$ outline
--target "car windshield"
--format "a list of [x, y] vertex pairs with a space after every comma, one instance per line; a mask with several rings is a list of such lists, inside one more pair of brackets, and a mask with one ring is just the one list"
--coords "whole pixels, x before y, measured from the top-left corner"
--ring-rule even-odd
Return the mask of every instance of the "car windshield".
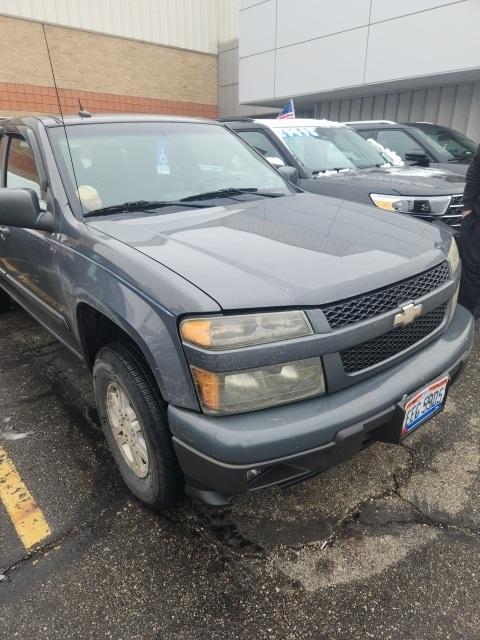
[[[66, 136], [63, 127], [55, 127], [48, 131], [63, 174], [70, 200], [78, 207], [79, 200], [83, 212], [115, 206], [125, 202], [158, 201], [178, 202], [185, 198], [222, 191], [231, 190], [236, 197], [255, 197], [255, 191], [274, 191], [278, 194], [289, 194], [293, 192], [283, 178], [264, 161], [247, 145], [221, 125], [184, 122], [121, 122], [68, 125]], [[248, 189], [246, 196], [234, 190]]]
[[452, 161], [468, 159], [474, 155], [476, 148], [476, 143], [459, 132], [449, 128], [432, 125], [427, 125], [423, 126], [413, 125], [418, 127], [425, 134], [439, 146], [442, 150], [450, 155]]
[[359, 169], [384, 165], [388, 163], [385, 157], [357, 133], [345, 126], [326, 127], [306, 126], [286, 126], [273, 128], [276, 133], [303, 165], [315, 173], [345, 169]]

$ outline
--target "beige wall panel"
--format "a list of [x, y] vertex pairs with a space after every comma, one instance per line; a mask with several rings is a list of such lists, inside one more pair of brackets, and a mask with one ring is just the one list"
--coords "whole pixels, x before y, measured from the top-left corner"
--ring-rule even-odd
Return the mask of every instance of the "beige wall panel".
[[193, 101], [207, 103], [217, 103], [217, 60], [215, 56], [106, 36], [94, 33], [47, 26], [47, 34], [58, 85], [67, 88], [82, 88], [87, 91], [96, 91], [165, 99]]
[[[216, 56], [155, 45], [83, 31], [46, 25], [46, 31], [57, 83], [61, 88], [170, 100], [179, 100], [211, 104], [217, 104], [217, 61]], [[0, 16], [0, 32], [2, 36], [2, 63], [0, 67], [0, 82], [50, 86], [53, 82], [41, 23], [14, 19]]]
[[48, 86], [52, 85], [52, 77], [41, 24], [33, 22], [12, 19], [0, 16], [1, 49], [0, 82], [24, 83]]

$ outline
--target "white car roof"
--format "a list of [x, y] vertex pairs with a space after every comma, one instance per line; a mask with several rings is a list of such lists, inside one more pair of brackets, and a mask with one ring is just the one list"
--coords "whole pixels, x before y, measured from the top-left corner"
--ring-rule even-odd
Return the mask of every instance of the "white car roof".
[[390, 124], [394, 125], [399, 123], [389, 120], [362, 120], [360, 121], [349, 121], [345, 122], [345, 124], [350, 125], [354, 125], [373, 124]]
[[323, 119], [295, 118], [286, 118], [284, 119], [255, 119], [255, 121], [271, 128], [272, 129], [297, 127], [345, 127], [346, 125], [342, 123]]

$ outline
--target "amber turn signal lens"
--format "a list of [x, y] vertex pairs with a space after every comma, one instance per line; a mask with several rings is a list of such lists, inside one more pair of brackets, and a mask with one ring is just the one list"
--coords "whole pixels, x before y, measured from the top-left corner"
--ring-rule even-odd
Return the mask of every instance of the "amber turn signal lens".
[[213, 350], [227, 350], [305, 337], [313, 334], [313, 330], [304, 312], [299, 310], [274, 312], [255, 314], [243, 314], [239, 315], [187, 318], [181, 321], [180, 332], [183, 342], [189, 344]]
[[192, 366], [191, 369], [197, 390], [200, 397], [201, 403], [204, 408], [214, 412], [220, 410], [221, 379], [218, 375]]
[[180, 330], [182, 339], [187, 342], [201, 346], [208, 347], [212, 345], [211, 326], [211, 320], [201, 319], [196, 320], [191, 318], [188, 322], [182, 322]]
[[376, 206], [381, 209], [384, 210], [388, 211], [395, 212], [397, 211], [394, 206], [392, 202], [387, 200], [378, 199], [374, 201]]

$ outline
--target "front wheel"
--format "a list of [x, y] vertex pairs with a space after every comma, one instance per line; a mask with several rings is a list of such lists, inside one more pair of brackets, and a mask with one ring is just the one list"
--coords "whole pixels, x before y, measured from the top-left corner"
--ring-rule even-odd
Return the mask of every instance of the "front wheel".
[[143, 360], [133, 347], [118, 343], [109, 345], [100, 350], [95, 361], [93, 374], [95, 395], [104, 433], [109, 446], [123, 479], [133, 494], [150, 507], [160, 509], [172, 506], [184, 495], [184, 481], [173, 448], [164, 407], [159, 398], [155, 382]]
[[10, 297], [4, 290], [0, 289], [0, 313], [3, 312], [8, 311], [11, 307], [11, 299]]

